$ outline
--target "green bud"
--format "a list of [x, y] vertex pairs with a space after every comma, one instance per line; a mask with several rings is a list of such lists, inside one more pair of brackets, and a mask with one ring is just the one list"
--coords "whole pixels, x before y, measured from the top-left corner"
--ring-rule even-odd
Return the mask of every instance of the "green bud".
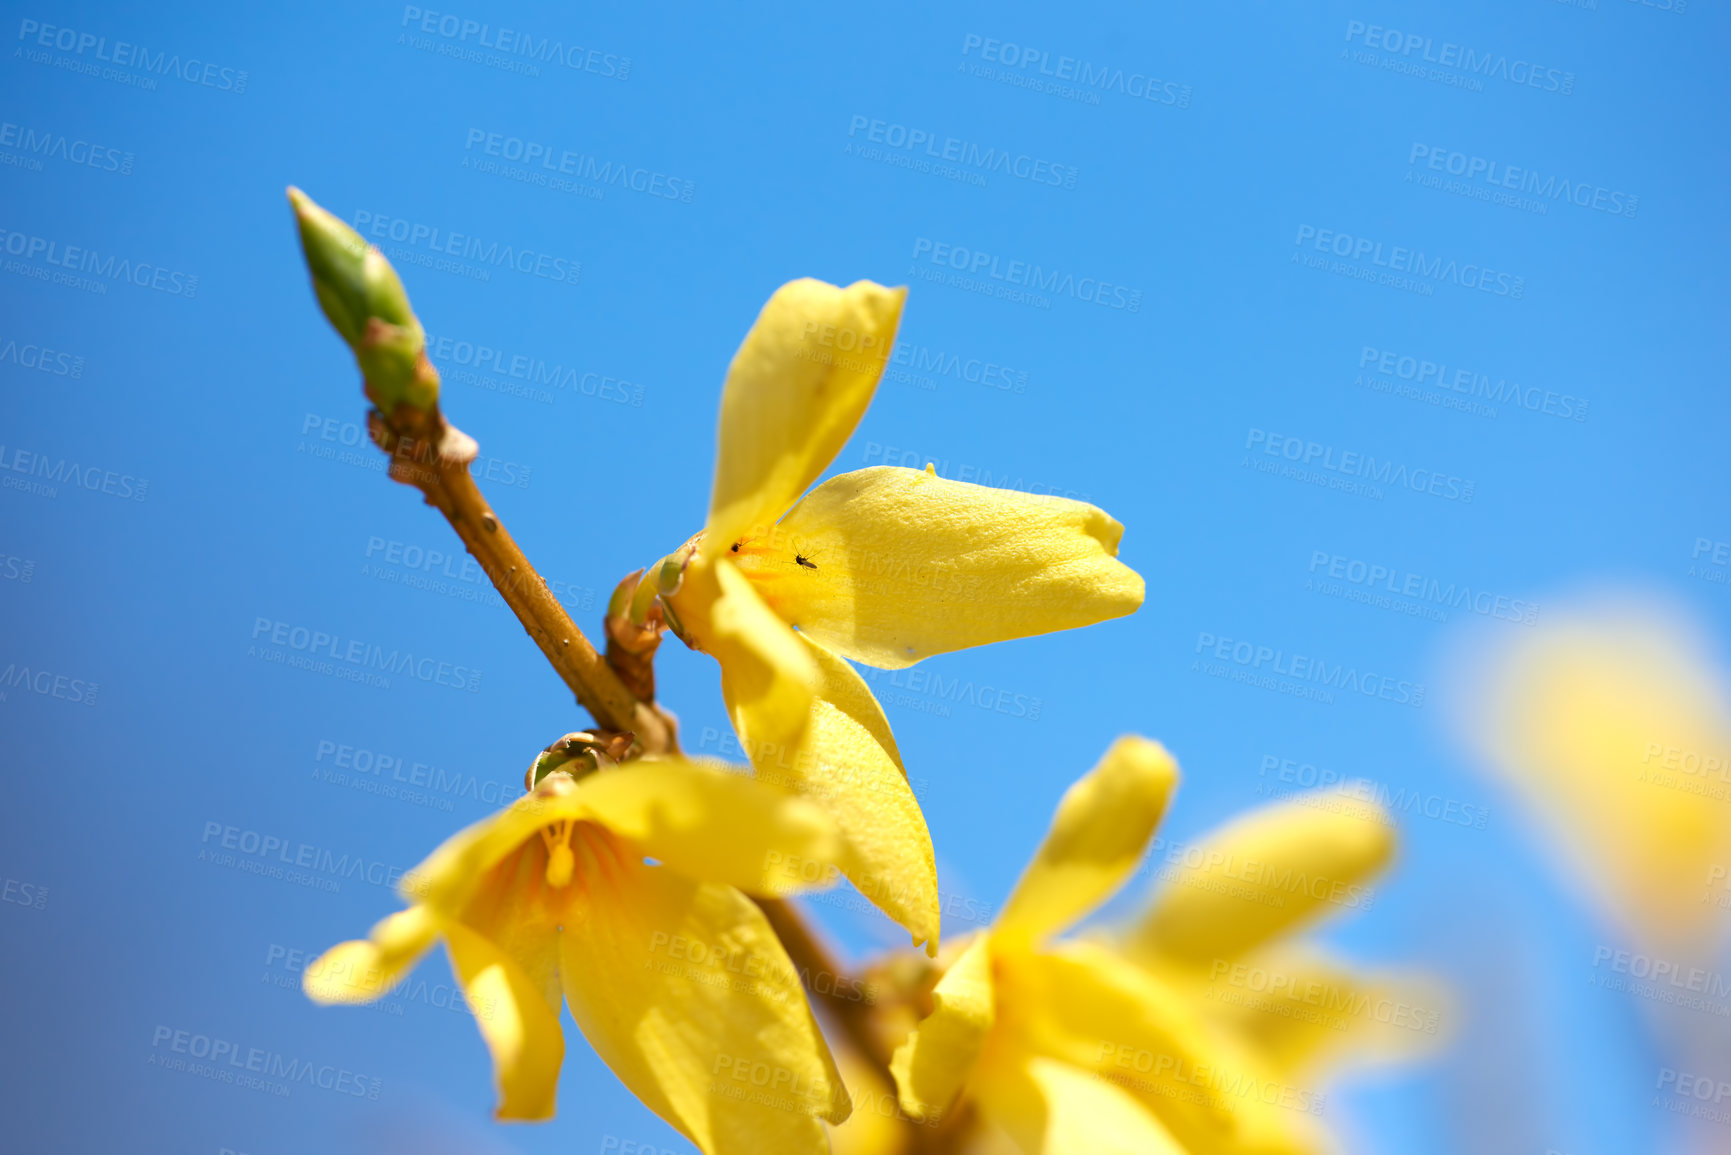
[[526, 775], [526, 786], [531, 790], [551, 773], [560, 772], [568, 774], [574, 778], [581, 778], [598, 770], [599, 762], [596, 751], [589, 749], [546, 751], [536, 757]]
[[549, 774], [561, 772], [579, 780], [603, 768], [616, 766], [630, 747], [634, 737], [630, 732], [595, 732], [585, 731], [567, 734], [541, 751], [531, 763], [525, 775], [525, 789], [532, 792]]
[[641, 627], [647, 623], [650, 610], [658, 596], [656, 577], [660, 567], [658, 566], [643, 574], [633, 594], [628, 613], [629, 619], [633, 625]]
[[670, 595], [676, 594], [681, 587], [685, 570], [695, 551], [693, 546], [687, 545], [674, 553], [665, 557], [660, 565], [657, 577], [658, 593]]
[[333, 326], [348, 344], [357, 346], [364, 334], [367, 311], [363, 272], [368, 246], [356, 231], [313, 201], [297, 188], [290, 186], [288, 194], [297, 217], [303, 250], [320, 305]]
[[644, 572], [640, 569], [629, 575], [618, 584], [610, 596], [606, 617], [610, 619], [627, 617], [638, 582]]
[[366, 380], [367, 394], [387, 416], [402, 403], [423, 411], [437, 404], [440, 379], [425, 357], [425, 333], [412, 310], [400, 279], [384, 255], [339, 218], [320, 207], [296, 187], [287, 191], [297, 217], [303, 250], [319, 304], [330, 322], [352, 350]]

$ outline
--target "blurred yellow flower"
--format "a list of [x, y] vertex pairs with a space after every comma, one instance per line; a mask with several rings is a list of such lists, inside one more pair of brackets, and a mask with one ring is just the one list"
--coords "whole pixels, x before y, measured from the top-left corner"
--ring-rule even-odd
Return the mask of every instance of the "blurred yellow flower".
[[642, 1101], [709, 1155], [820, 1155], [828, 1149], [822, 1123], [846, 1120], [850, 1100], [804, 998], [800, 978], [761, 911], [742, 891], [775, 896], [801, 889], [810, 863], [833, 861], [840, 847], [833, 823], [816, 805], [743, 776], [676, 759], [638, 761], [575, 779], [567, 773], [549, 773], [528, 796], [449, 839], [405, 879], [401, 893], [414, 905], [377, 923], [369, 938], [336, 945], [308, 969], [303, 988], [319, 1003], [366, 1003], [388, 992], [442, 938], [494, 1061], [501, 1119], [551, 1118], [564, 1047], [559, 1018], [562, 999], [593, 1048]]
[[842, 474], [806, 492], [840, 451], [870, 403], [895, 339], [906, 291], [863, 281], [844, 288], [805, 278], [780, 287], [765, 306], [730, 366], [721, 403], [716, 471], [706, 529], [681, 553], [688, 563], [677, 590], [663, 596], [675, 628], [689, 644], [717, 658], [729, 715], [759, 774], [811, 796], [833, 815], [847, 842], [841, 869], [864, 894], [934, 951], [939, 927], [935, 864], [929, 836], [882, 709], [848, 659], [895, 670], [935, 654], [1099, 622], [1135, 611], [1143, 599], [1143, 579], [1115, 559], [1123, 527], [1093, 505], [945, 480], [928, 471], [882, 466]]
[[1047, 938], [1073, 924], [1116, 891], [1138, 863], [1177, 782], [1177, 767], [1161, 745], [1127, 736], [1064, 795], [1046, 839], [994, 923], [961, 949], [931, 993], [932, 1010], [897, 1051], [892, 1065], [904, 1110], [921, 1119], [967, 1109], [1025, 1152], [1182, 1153], [1298, 1153], [1321, 1149], [1308, 1094], [1272, 1072], [1250, 1048], [1194, 1011], [1183, 997], [1150, 972], [1101, 942], [1048, 943]]
[[1428, 1051], [1446, 1035], [1446, 999], [1435, 983], [1414, 975], [1357, 973], [1315, 946], [1291, 941], [1296, 933], [1337, 912], [1370, 910], [1374, 903], [1373, 881], [1391, 863], [1396, 843], [1393, 823], [1380, 804], [1335, 791], [1316, 791], [1260, 808], [1189, 844], [1169, 848], [1159, 884], [1140, 918], [1124, 933], [1121, 948], [1126, 955], [1186, 998], [1199, 1015], [1229, 1032], [1283, 1078], [1312, 1081], [1326, 1069], [1350, 1059], [1386, 1063]]
[[1702, 650], [1699, 629], [1650, 607], [1627, 604], [1586, 608], [1554, 617], [1500, 650], [1479, 678], [1463, 726], [1466, 738], [1522, 800], [1576, 887], [1634, 939], [1670, 951], [1691, 952], [1718, 935], [1731, 851], [1731, 693], [1721, 672]]

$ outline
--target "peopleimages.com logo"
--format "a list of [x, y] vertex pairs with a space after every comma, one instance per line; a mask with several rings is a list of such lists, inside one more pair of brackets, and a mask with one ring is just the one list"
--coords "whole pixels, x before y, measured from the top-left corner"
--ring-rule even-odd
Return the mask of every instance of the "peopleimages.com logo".
[[[1316, 586], [1319, 592], [1337, 593], [1329, 583], [1343, 582], [1364, 592], [1362, 596], [1348, 596], [1347, 600], [1378, 604], [1389, 599], [1372, 600], [1380, 593], [1413, 600], [1419, 606], [1435, 609], [1435, 613], [1418, 613], [1416, 609], [1406, 611], [1446, 622], [1448, 609], [1463, 609], [1481, 616], [1528, 625], [1535, 625], [1539, 610], [1537, 603], [1475, 587], [1465, 582], [1446, 582], [1392, 565], [1373, 562], [1321, 550], [1312, 550], [1306, 589]], [[1398, 602], [1384, 608], [1401, 608]]]
[[[352, 680], [368, 681], [381, 680], [373, 673], [406, 675], [416, 680], [473, 693], [479, 691], [482, 675], [480, 670], [395, 647], [387, 651], [381, 645], [262, 616], [256, 618], [251, 635], [255, 649], [267, 645], [281, 647], [305, 657], [289, 664], [304, 665], [309, 660], [320, 665], [343, 664], [333, 668]], [[260, 655], [269, 660], [276, 656], [267, 651]]]
[[1508, 164], [1494, 159], [1415, 141], [1409, 153], [1407, 181], [1413, 181], [1416, 169], [1421, 184], [1429, 173], [1441, 173], [1457, 178], [1465, 186], [1475, 189], [1482, 185], [1484, 194], [1506, 197], [1511, 207], [1534, 207], [1513, 194], [1530, 194], [1539, 211], [1548, 211], [1548, 203], [1560, 201], [1611, 215], [1635, 218], [1639, 204], [1639, 196], [1593, 183], [1558, 176], [1554, 172], [1546, 175], [1530, 167]]
[[1253, 427], [1247, 431], [1245, 449], [1299, 464], [1304, 469], [1327, 471], [1338, 476], [1395, 488], [1404, 488], [1449, 500], [1472, 503], [1476, 488], [1475, 481], [1441, 471], [1419, 467], [1409, 469], [1406, 464], [1354, 450], [1340, 450], [1335, 446]]
[[518, 177], [531, 184], [546, 185], [552, 177], [563, 177], [640, 193], [653, 198], [691, 203], [695, 190], [694, 182], [656, 170], [633, 165], [566, 148], [551, 142], [533, 140], [480, 128], [470, 128], [466, 133], [465, 152], [524, 165], [525, 171]]
[[[76, 60], [49, 61], [35, 60], [40, 63], [58, 63], [72, 71], [100, 73], [104, 79], [125, 80], [140, 87], [153, 88], [155, 77], [178, 79], [188, 84], [241, 94], [246, 91], [248, 72], [165, 51], [152, 53], [147, 47], [121, 40], [110, 43], [107, 37], [73, 28], [22, 19], [17, 39], [28, 49], [72, 53]], [[103, 69], [84, 60], [87, 53], [90, 61], [112, 65], [117, 69], [133, 69], [146, 74], [143, 78], [129, 78], [123, 73], [108, 75], [115, 69]], [[140, 79], [151, 82], [138, 85]]]
[[1573, 93], [1575, 73], [1517, 58], [1511, 60], [1507, 54], [1494, 51], [1482, 51], [1451, 41], [1438, 42], [1432, 37], [1350, 19], [1346, 29], [1346, 40], [1390, 55], [1395, 61], [1413, 66], [1434, 65], [1465, 78], [1481, 81], [1496, 80], [1562, 95]]
[[955, 272], [982, 285], [992, 282], [1037, 294], [1067, 296], [1079, 301], [1116, 310], [1140, 312], [1143, 291], [1094, 277], [1078, 277], [1072, 272], [1027, 261], [1006, 258], [984, 251], [919, 237], [914, 243], [912, 258], [917, 270], [921, 263]]
[[82, 377], [86, 359], [82, 355], [60, 350], [41, 344], [28, 342], [21, 344], [14, 338], [0, 338], [0, 364], [12, 363], [20, 367], [55, 376], [78, 378]]
[[0, 163], [42, 171], [44, 159], [57, 160], [73, 166], [129, 176], [133, 170], [134, 157], [132, 152], [115, 147], [11, 122], [0, 122], [0, 149], [17, 149], [17, 155], [0, 153]]
[[108, 469], [17, 447], [0, 444], [0, 487], [27, 492], [50, 498], [57, 497], [60, 486], [102, 494], [124, 500], [144, 501], [148, 495], [149, 481], [131, 474]]
[[7, 262], [7, 271], [44, 280], [59, 277], [63, 283], [79, 282], [76, 287], [105, 294], [109, 282], [121, 282], [171, 295], [191, 299], [197, 296], [199, 276], [146, 261], [140, 261], [110, 252], [105, 256], [98, 250], [28, 233], [0, 228], [0, 251], [19, 260]]
[[491, 269], [506, 269], [557, 283], [573, 285], [579, 282], [582, 266], [580, 261], [524, 246], [517, 246], [367, 210], [356, 210], [351, 222], [356, 231], [376, 242], [387, 240], [410, 247], [389, 252], [389, 256], [442, 271], [453, 271], [482, 281], [491, 280]]
[[1358, 366], [1361, 370], [1370, 369], [1384, 378], [1410, 383], [1416, 388], [1429, 388], [1461, 396], [1464, 400], [1456, 407], [1465, 408], [1477, 400], [1514, 407], [1566, 420], [1585, 421], [1590, 407], [1589, 400], [1575, 394], [1523, 385], [1503, 377], [1495, 378], [1473, 369], [1451, 366], [1443, 360], [1365, 345], [1361, 349]]
[[1331, 667], [1326, 659], [1212, 633], [1200, 630], [1193, 652], [1255, 671], [1266, 670], [1269, 674], [1323, 687], [1419, 708], [1424, 704], [1426, 689], [1424, 684], [1368, 670], [1361, 672], [1356, 666], [1337, 662]]
[[[456, 379], [490, 391], [507, 393], [550, 404], [554, 401], [552, 390], [563, 390], [617, 404], [642, 408], [645, 385], [560, 360], [552, 363], [545, 358], [511, 349], [430, 332], [426, 333], [426, 347], [430, 359], [455, 366], [450, 372]], [[497, 381], [495, 377], [511, 378], [510, 383]], [[482, 371], [493, 376], [478, 376]]]
[[[318, 1063], [264, 1048], [243, 1045], [234, 1041], [158, 1024], [153, 1032], [151, 1063], [231, 1083], [242, 1081], [248, 1076], [276, 1081], [270, 1089], [286, 1097], [292, 1084], [300, 1084], [359, 1098], [378, 1100], [383, 1082], [379, 1078], [355, 1072], [339, 1065]], [[175, 1058], [179, 1054], [208, 1065], [203, 1069]]]
[[1295, 238], [1294, 260], [1309, 241], [1313, 250], [1357, 263], [1368, 259], [1371, 265], [1423, 279], [1419, 282], [1445, 282], [1516, 300], [1524, 296], [1525, 278], [1472, 262], [1463, 263], [1439, 256], [1428, 257], [1423, 251], [1398, 245], [1385, 246], [1382, 241], [1301, 223]]
[[1129, 98], [1181, 108], [1189, 107], [1192, 91], [1187, 83], [1162, 79], [1148, 72], [1101, 64], [1039, 48], [971, 33], [964, 35], [961, 56], [985, 63], [972, 71], [974, 75], [1095, 105], [1101, 103], [1100, 93], [1113, 92]]
[[86, 706], [95, 706], [98, 688], [98, 683], [11, 661], [0, 673], [0, 701], [5, 701], [9, 690], [19, 689], [45, 697], [51, 697]]
[[454, 50], [443, 54], [463, 58], [466, 52], [480, 49], [500, 54], [500, 60], [532, 68], [536, 65], [555, 65], [570, 70], [623, 81], [629, 78], [631, 58], [564, 41], [559, 38], [504, 26], [495, 28], [491, 24], [450, 13], [405, 5], [400, 26], [428, 37], [438, 37]]
[[988, 145], [939, 133], [933, 130], [856, 114], [850, 117], [848, 137], [863, 144], [881, 145], [929, 160], [958, 164], [985, 174], [995, 173], [1039, 184], [1068, 188], [1075, 188], [1079, 172], [1076, 166], [1056, 162], [1018, 150]]

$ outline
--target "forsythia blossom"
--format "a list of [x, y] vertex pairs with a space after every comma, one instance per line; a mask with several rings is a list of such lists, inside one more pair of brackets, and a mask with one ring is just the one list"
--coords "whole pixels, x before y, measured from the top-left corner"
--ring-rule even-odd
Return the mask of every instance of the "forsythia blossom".
[[[443, 940], [495, 1063], [501, 1119], [551, 1118], [564, 1045], [558, 1016], [563, 1002], [594, 1049], [637, 1096], [708, 1155], [819, 1155], [827, 1149], [822, 1123], [846, 1119], [850, 1100], [805, 1000], [800, 978], [764, 916], [744, 892], [774, 896], [798, 891], [810, 875], [804, 864], [833, 861], [839, 846], [832, 821], [812, 804], [744, 776], [676, 759], [656, 759], [586, 774], [551, 773], [512, 807], [453, 836], [405, 879], [401, 893], [414, 905], [377, 923], [368, 939], [338, 944], [309, 968], [303, 986], [313, 999], [327, 1003], [367, 1002], [386, 994], [436, 941]], [[735, 1075], [762, 1069], [778, 1072], [772, 1095]]]
[[1656, 949], [1692, 953], [1707, 950], [1721, 932], [1721, 910], [1710, 888], [1723, 887], [1731, 857], [1731, 791], [1731, 686], [1700, 645], [1701, 629], [1645, 604], [1612, 604], [1572, 608], [1501, 648], [1477, 682], [1479, 693], [1462, 728], [1500, 778], [1513, 787], [1566, 869], [1567, 879], [1638, 941]]
[[1139, 919], [1122, 935], [1121, 952], [1184, 996], [1201, 1016], [1238, 1038], [1284, 1079], [1310, 1079], [1329, 1066], [1353, 1059], [1387, 1062], [1431, 1050], [1446, 1034], [1446, 998], [1435, 984], [1412, 974], [1359, 974], [1313, 945], [1294, 941], [1295, 934], [1336, 912], [1371, 910], [1375, 895], [1373, 881], [1392, 861], [1396, 840], [1391, 818], [1379, 804], [1320, 790], [1268, 805], [1234, 820], [1192, 844], [1171, 850], [1163, 877]]
[[[1314, 886], [1290, 907], [1252, 902], [1200, 876], [1180, 875], [1123, 943], [1094, 940], [1050, 941], [1112, 895], [1139, 862], [1177, 782], [1177, 766], [1158, 743], [1127, 736], [1064, 795], [1047, 836], [993, 925], [956, 954], [930, 993], [930, 1012], [897, 1051], [892, 1065], [904, 1111], [919, 1120], [976, 1119], [981, 1150], [1122, 1152], [1126, 1155], [1298, 1155], [1326, 1150], [1322, 1095], [1296, 1078], [1312, 1073], [1327, 1047], [1306, 1024], [1289, 1033], [1257, 1020], [1245, 1007], [1212, 1007], [1204, 984], [1251, 953], [1319, 914]], [[1328, 876], [1325, 899], [1336, 880], [1366, 877], [1387, 861], [1387, 834], [1328, 826], [1347, 843], [1337, 847], [1305, 813], [1276, 806], [1241, 822], [1202, 847], [1197, 862], [1219, 866], [1230, 855], [1257, 854], [1292, 861], [1306, 878]], [[1302, 981], [1346, 976], [1311, 966]]]
[[839, 452], [869, 405], [895, 338], [906, 291], [862, 281], [844, 289], [807, 278], [784, 285], [769, 300], [730, 366], [722, 398], [715, 479], [706, 529], [675, 557], [686, 564], [677, 586], [662, 598], [674, 627], [689, 644], [717, 658], [729, 714], [759, 775], [809, 795], [834, 817], [844, 836], [843, 872], [869, 898], [935, 951], [939, 922], [935, 865], [930, 839], [882, 708], [847, 659], [896, 670], [935, 654], [1099, 622], [1135, 611], [1144, 598], [1143, 580], [1115, 558], [1123, 526], [1090, 504], [951, 481], [914, 468], [876, 467], [840, 474], [806, 492]]

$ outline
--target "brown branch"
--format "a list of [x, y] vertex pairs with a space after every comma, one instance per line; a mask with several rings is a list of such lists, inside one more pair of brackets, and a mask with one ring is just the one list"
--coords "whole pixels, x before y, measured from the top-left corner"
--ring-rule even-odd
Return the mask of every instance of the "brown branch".
[[[673, 720], [646, 698], [653, 695], [652, 657], [659, 639], [659, 622], [644, 630], [608, 627], [609, 645], [642, 662], [635, 694], [571, 620], [480, 493], [467, 467], [479, 451], [474, 441], [443, 419], [436, 409], [424, 414], [403, 411], [413, 422], [387, 421], [374, 409], [368, 426], [375, 442], [391, 455], [390, 477], [419, 489], [446, 518], [561, 678], [606, 731], [634, 731], [639, 752], [678, 752]], [[856, 989], [830, 951], [793, 905], [783, 899], [756, 899], [818, 1005], [846, 1037], [850, 1046], [893, 1088], [890, 1062], [894, 1047], [883, 1035], [871, 1005], [846, 995]], [[817, 980], [826, 977], [829, 990], [821, 990]], [[637, 573], [625, 580], [635, 585]]]
[[965, 1095], [943, 1115], [929, 1124], [910, 1123], [903, 1128], [909, 1137], [908, 1155], [945, 1155], [965, 1149], [966, 1142], [978, 1122], [973, 1101]]
[[445, 421], [437, 409], [423, 412], [400, 407], [389, 423], [374, 409], [368, 424], [375, 442], [391, 456], [390, 477], [421, 490], [427, 503], [444, 515], [555, 671], [604, 730], [634, 733], [640, 750], [646, 753], [678, 752], [674, 720], [651, 704], [640, 702], [616, 675], [557, 600], [481, 494], [468, 469], [478, 450], [475, 441]]
[[[368, 423], [374, 441], [391, 456], [390, 477], [417, 488], [446, 518], [557, 673], [604, 730], [614, 732], [619, 746], [636, 736], [631, 754], [678, 752], [675, 720], [654, 703], [653, 659], [664, 624], [654, 617], [642, 627], [608, 616], [603, 620], [609, 651], [604, 659], [570, 618], [483, 497], [468, 470], [479, 449], [473, 440], [445, 421], [436, 408], [425, 413], [404, 409], [389, 423], [374, 409]], [[757, 898], [757, 902], [799, 973], [819, 1013], [842, 1033], [846, 1043], [892, 1092], [897, 1084], [890, 1067], [896, 1041], [884, 1037], [884, 1003], [847, 997], [861, 988], [844, 975], [839, 961], [795, 906], [783, 899]], [[947, 1118], [923, 1124], [901, 1115], [902, 1152], [912, 1155], [952, 1151], [971, 1126], [971, 1109], [965, 1104]], [[640, 574], [629, 575], [620, 588], [634, 587]]]
[[[658, 650], [665, 625], [659, 600], [649, 607], [642, 625], [632, 621], [630, 611], [632, 600], [644, 571], [640, 569], [626, 576], [619, 584], [610, 600], [608, 612], [603, 621], [606, 640], [605, 660], [631, 693], [644, 702], [653, 702], [655, 697], [654, 658]], [[615, 613], [615, 606], [625, 606], [625, 612]]]
[[[888, 1067], [895, 1047], [883, 1037], [873, 1011], [873, 1004], [845, 996], [856, 988], [852, 981], [844, 977], [840, 964], [792, 904], [783, 899], [759, 897], [754, 900], [763, 911], [816, 1002], [834, 1024], [843, 1032], [852, 1048], [872, 1065], [891, 1087], [896, 1085]], [[830, 991], [821, 991], [816, 980], [828, 975]]]
[[[833, 953], [810, 927], [796, 906], [785, 899], [755, 898], [801, 976], [816, 1008], [841, 1032], [849, 1048], [871, 1066], [893, 1096], [898, 1085], [889, 1066], [898, 1040], [885, 1038], [885, 1010], [895, 1010], [897, 1004], [848, 998], [848, 994], [859, 990], [854, 980], [845, 977]], [[946, 1155], [963, 1149], [977, 1122], [972, 1102], [965, 1096], [940, 1116], [920, 1121], [897, 1110], [900, 1134], [896, 1155]], [[827, 992], [816, 980], [828, 977]]]
[[[445, 517], [561, 679], [598, 723], [598, 732], [572, 733], [542, 752], [525, 775], [531, 789], [542, 774], [567, 765], [588, 767], [646, 754], [678, 752], [675, 720], [654, 703], [653, 657], [668, 623], [660, 607], [642, 604], [658, 590], [645, 585], [640, 600], [633, 575], [617, 590], [602, 621], [609, 651], [605, 659], [576, 626], [482, 496], [468, 469], [479, 451], [475, 441], [447, 422], [438, 408], [439, 377], [426, 355], [423, 333], [394, 269], [353, 230], [294, 188], [289, 189], [317, 299], [328, 320], [353, 351], [363, 374], [366, 394], [378, 407], [369, 414], [369, 431], [375, 443], [391, 457], [390, 478], [417, 488]], [[831, 953], [793, 905], [765, 898], [759, 903], [825, 1016], [844, 1032], [850, 1046], [891, 1088], [893, 1043], [884, 1037], [883, 1006], [846, 998], [861, 988], [843, 979]]]
[[[426, 412], [401, 409], [389, 423], [374, 409], [368, 426], [375, 442], [391, 456], [390, 477], [421, 490], [427, 503], [442, 512], [557, 673], [604, 730], [623, 734], [620, 744], [636, 735], [630, 755], [678, 752], [675, 721], [653, 702], [653, 658], [663, 624], [654, 619], [644, 627], [604, 619], [610, 652], [605, 659], [575, 625], [482, 496], [467, 467], [479, 451], [475, 441], [445, 421], [436, 408]], [[847, 997], [860, 989], [798, 909], [786, 900], [760, 897], [755, 899], [796, 967], [818, 1011], [843, 1034], [846, 1043], [891, 1090], [897, 1085], [890, 1067], [896, 1041], [884, 1037], [883, 1003]], [[946, 1151], [969, 1120], [955, 1117], [925, 1125], [903, 1118], [904, 1152]], [[634, 586], [640, 574], [632, 574], [621, 584]]]

